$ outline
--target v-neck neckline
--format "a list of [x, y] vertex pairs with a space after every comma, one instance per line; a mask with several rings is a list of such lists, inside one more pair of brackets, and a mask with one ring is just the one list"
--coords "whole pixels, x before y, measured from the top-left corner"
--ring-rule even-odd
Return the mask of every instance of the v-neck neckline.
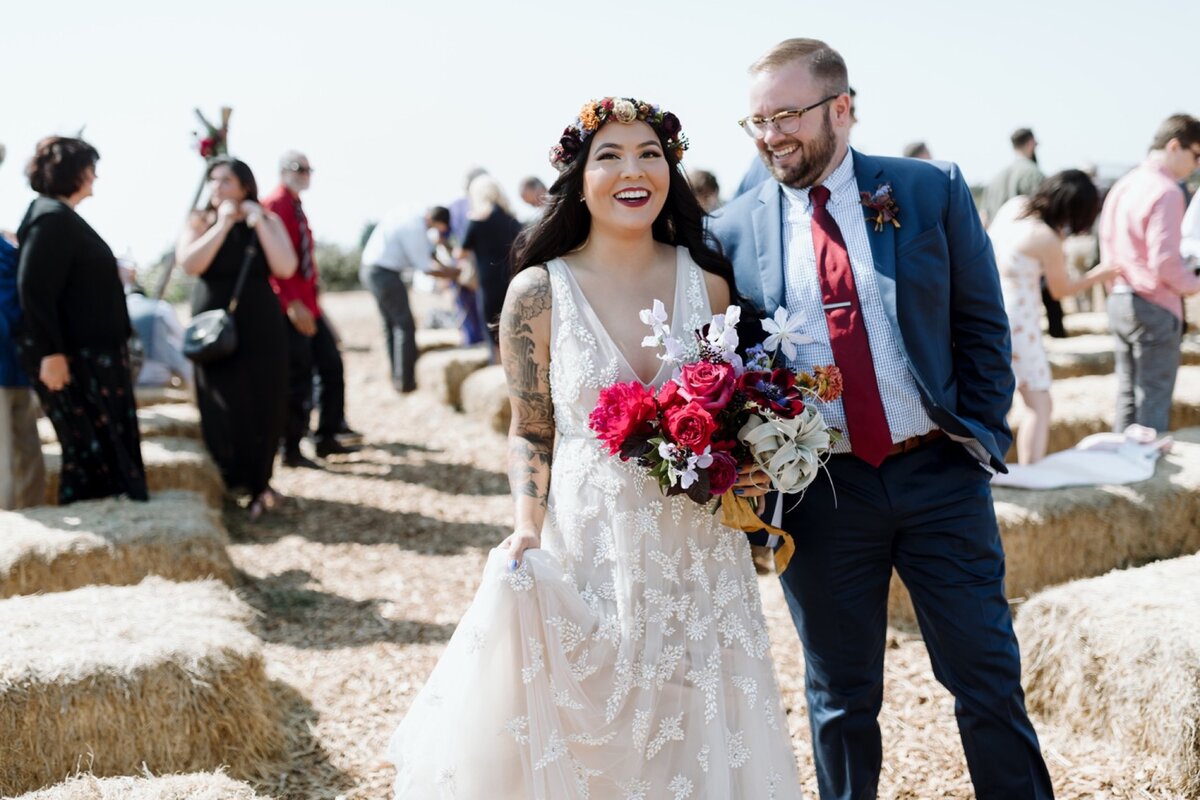
[[[565, 258], [558, 259], [581, 300], [584, 313], [589, 317], [594, 326], [606, 339], [616, 353], [618, 358], [629, 374], [645, 387], [651, 387], [662, 375], [667, 366], [666, 362], [662, 361], [658, 369], [649, 381], [644, 381], [632, 366], [619, 345], [601, 321]], [[675, 261], [675, 280], [669, 316], [667, 324], [673, 328], [677, 315], [679, 303], [680, 285], [683, 281], [682, 270], [683, 259], [678, 246], [676, 246]]]

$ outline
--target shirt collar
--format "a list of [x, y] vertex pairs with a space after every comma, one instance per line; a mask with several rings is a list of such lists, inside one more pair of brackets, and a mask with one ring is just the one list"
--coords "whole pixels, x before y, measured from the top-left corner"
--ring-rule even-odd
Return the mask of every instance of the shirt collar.
[[[830, 190], [829, 206], [836, 206], [844, 202], [849, 195], [857, 203], [859, 199], [851, 149], [848, 147], [845, 155], [841, 162], [822, 184]], [[811, 214], [812, 207], [810, 198], [811, 186], [801, 189], [780, 185], [791, 208], [801, 210], [806, 214]]]

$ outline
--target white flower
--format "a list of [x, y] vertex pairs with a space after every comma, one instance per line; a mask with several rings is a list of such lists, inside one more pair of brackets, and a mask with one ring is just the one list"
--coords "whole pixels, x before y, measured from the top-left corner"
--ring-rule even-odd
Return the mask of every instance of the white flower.
[[713, 316], [708, 329], [707, 340], [710, 344], [723, 350], [726, 361], [730, 361], [736, 350], [739, 340], [736, 327], [740, 319], [740, 307], [731, 305], [724, 314], [718, 314]]
[[688, 456], [687, 460], [686, 467], [680, 474], [680, 486], [686, 490], [699, 478], [698, 469], [705, 469], [712, 465], [713, 458], [710, 452], [712, 446], [708, 446], [702, 453]]
[[659, 359], [669, 363], [679, 363], [683, 359], [685, 352], [683, 345], [680, 341], [672, 337], [665, 337], [662, 343], [666, 352], [658, 354]]
[[805, 315], [800, 312], [790, 316], [785, 307], [781, 306], [776, 311], [773, 318], [764, 319], [761, 326], [769, 334], [763, 343], [764, 349], [774, 352], [780, 348], [788, 359], [794, 359], [797, 354], [795, 346], [799, 344], [807, 344], [814, 342], [812, 338], [799, 332], [805, 323]]
[[612, 116], [618, 121], [624, 123], [631, 123], [637, 119], [637, 109], [633, 103], [625, 99], [616, 99], [613, 104]]
[[812, 405], [806, 405], [804, 411], [792, 419], [752, 415], [738, 434], [739, 439], [749, 447], [756, 462], [771, 479], [773, 488], [785, 493], [796, 493], [807, 487], [815, 477], [831, 444], [828, 428], [821, 414]]
[[639, 317], [643, 323], [651, 326], [656, 334], [665, 329], [665, 324], [668, 318], [667, 312], [665, 306], [661, 300], [655, 298], [652, 309], [644, 309], [640, 311]]

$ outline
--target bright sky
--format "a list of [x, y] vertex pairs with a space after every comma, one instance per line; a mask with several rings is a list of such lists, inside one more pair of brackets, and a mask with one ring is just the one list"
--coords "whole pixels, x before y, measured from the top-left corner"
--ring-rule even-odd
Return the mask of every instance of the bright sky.
[[95, 196], [79, 209], [120, 256], [128, 251], [146, 265], [172, 244], [203, 169], [192, 140], [194, 106], [215, 118], [221, 105], [232, 105], [231, 150], [252, 166], [264, 191], [277, 182], [277, 156], [291, 146], [306, 151], [316, 171], [305, 203], [317, 238], [352, 245], [365, 222], [396, 206], [418, 209], [461, 195], [464, 172], [475, 163], [486, 167], [505, 184], [517, 208], [516, 183], [527, 174], [555, 177], [544, 155], [585, 100], [609, 94], [640, 96], [677, 113], [692, 144], [684, 164], [714, 171], [725, 190], [733, 190], [753, 155], [753, 145], [734, 122], [746, 113], [747, 65], [781, 38], [822, 37], [846, 57], [861, 119], [851, 141], [866, 152], [897, 156], [905, 143], [923, 138], [937, 158], [958, 161], [971, 183], [985, 182], [1011, 158], [1007, 135], [1016, 127], [1031, 126], [1041, 143], [1039, 158], [1048, 172], [1090, 161], [1113, 170], [1139, 161], [1158, 122], [1177, 110], [1200, 115], [1200, 2], [1185, 0], [1000, 2], [733, 0], [556, 2], [313, 0], [66, 0], [6, 2], [1, 60], [5, 79], [0, 135], [9, 157], [0, 170], [0, 228], [15, 228], [32, 196], [21, 171], [38, 138], [51, 133], [84, 134], [102, 153]]

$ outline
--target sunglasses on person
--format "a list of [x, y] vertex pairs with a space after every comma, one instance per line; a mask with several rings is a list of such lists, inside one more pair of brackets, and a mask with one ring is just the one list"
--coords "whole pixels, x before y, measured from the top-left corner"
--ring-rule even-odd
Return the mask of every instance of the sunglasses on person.
[[834, 94], [804, 108], [782, 111], [769, 117], [748, 116], [739, 120], [738, 123], [747, 134], [755, 139], [761, 139], [765, 137], [771, 128], [781, 135], [790, 135], [795, 133], [799, 130], [801, 119], [804, 114], [819, 107], [828, 102], [837, 99], [841, 94]]
[[300, 174], [310, 174], [314, 171], [312, 167], [295, 162], [292, 162], [286, 165], [286, 170]]

